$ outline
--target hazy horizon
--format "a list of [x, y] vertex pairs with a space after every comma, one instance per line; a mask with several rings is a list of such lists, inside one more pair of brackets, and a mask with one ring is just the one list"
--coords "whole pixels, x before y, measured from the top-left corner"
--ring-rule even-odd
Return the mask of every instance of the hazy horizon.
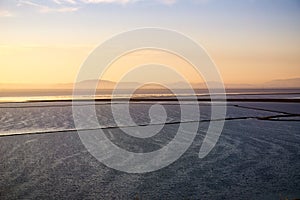
[[[129, 81], [131, 82], [123, 81], [119, 82], [119, 83], [109, 80], [97, 80], [91, 79], [93, 80], [86, 80], [78, 82], [76, 84], [83, 89], [87, 89], [92, 88], [95, 82], [99, 82], [98, 83], [97, 89], [112, 89], [118, 84], [121, 89], [126, 89], [134, 87], [137, 85], [146, 84], [142, 89], [164, 89], [163, 85], [153, 82], [149, 82], [147, 83], [143, 82]], [[269, 88], [277, 89], [290, 88], [300, 88], [300, 78], [295, 78], [291, 79], [279, 79], [257, 84], [235, 83], [237, 84], [224, 83], [225, 88], [234, 88], [245, 89], [254, 88], [258, 89]], [[44, 84], [13, 83], [11, 84], [0, 83], [0, 89], [5, 90], [11, 90], [34, 89], [47, 89], [51, 90], [60, 89], [64, 90], [73, 89], [75, 83], [64, 83]], [[204, 82], [193, 82], [195, 83], [190, 83], [193, 88], [198, 89], [206, 89], [207, 87]], [[180, 89], [180, 88], [185, 89], [184, 85], [181, 85], [181, 82], [165, 82], [166, 85], [167, 83], [170, 87]]]

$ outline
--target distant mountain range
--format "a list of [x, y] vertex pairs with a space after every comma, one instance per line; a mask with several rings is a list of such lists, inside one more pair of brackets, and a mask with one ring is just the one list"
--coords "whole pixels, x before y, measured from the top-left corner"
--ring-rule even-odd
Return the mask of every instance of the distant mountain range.
[[296, 87], [296, 88], [300, 88], [300, 78], [294, 78], [292, 79], [283, 79], [273, 80], [265, 83], [266, 86], [271, 87], [289, 88]]
[[[300, 78], [295, 78], [291, 79], [284, 79], [274, 80], [260, 84], [225, 84], [225, 88], [300, 88]], [[64, 84], [44, 84], [40, 85], [28, 84], [0, 84], [0, 89], [4, 90], [17, 89], [64, 89], [69, 90], [73, 89], [74, 83], [66, 83]], [[91, 89], [95, 85], [97, 85], [97, 89], [113, 89], [118, 84], [115, 82], [104, 80], [99, 81], [97, 80], [86, 80], [77, 83], [76, 86], [81, 89]], [[136, 88], [141, 83], [135, 82], [121, 82], [118, 87], [121, 89], [125, 89]], [[185, 88], [183, 82], [175, 82], [170, 84], [172, 88], [183, 89]], [[143, 89], [162, 89], [163, 87], [159, 85], [155, 84], [147, 84]], [[199, 89], [206, 88], [206, 83], [192, 83], [192, 88]], [[219, 83], [215, 82], [210, 84], [218, 88]]]

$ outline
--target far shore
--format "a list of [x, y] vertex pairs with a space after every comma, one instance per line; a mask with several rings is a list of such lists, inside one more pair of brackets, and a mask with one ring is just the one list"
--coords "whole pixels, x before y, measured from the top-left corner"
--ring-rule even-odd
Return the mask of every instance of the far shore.
[[[58, 99], [52, 100], [54, 99], [48, 100], [30, 100], [14, 102], [6, 101], [0, 102], [0, 104], [9, 103], [29, 103], [56, 102], [109, 102], [107, 103], [114, 102], [166, 102], [174, 102], [178, 101], [178, 99], [174, 97], [175, 98], [117, 98], [112, 100], [111, 98], [91, 99]], [[194, 101], [201, 102], [276, 102], [281, 103], [279, 102], [286, 103], [290, 102], [293, 103], [300, 103], [300, 99], [295, 98], [295, 99], [270, 98], [248, 98], [246, 99], [236, 98], [218, 99], [214, 99], [213, 101], [209, 98], [183, 98], [179, 101], [196, 102]]]

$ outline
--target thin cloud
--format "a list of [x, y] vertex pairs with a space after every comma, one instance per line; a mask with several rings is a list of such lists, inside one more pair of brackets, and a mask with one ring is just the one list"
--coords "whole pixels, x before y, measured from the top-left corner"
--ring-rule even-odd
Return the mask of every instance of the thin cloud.
[[[123, 5], [133, 3], [150, 1], [155, 2], [166, 5], [172, 5], [182, 0], [51, 0], [52, 4], [47, 5], [39, 3], [35, 1], [27, 0], [20, 0], [18, 4], [18, 6], [26, 5], [34, 7], [40, 12], [43, 13], [51, 13], [58, 12], [56, 13], [73, 12], [77, 11], [82, 7], [84, 7], [84, 4], [121, 4]], [[0, 16], [11, 16], [11, 13], [7, 12], [0, 11]], [[188, 0], [190, 1], [199, 3], [200, 2], [206, 2], [211, 0]]]
[[[146, 0], [81, 0], [81, 2], [88, 4], [96, 4], [107, 3], [111, 3], [124, 4], [140, 2], [144, 1]], [[173, 4], [177, 2], [177, 0], [153, 0], [151, 1], [155, 1], [159, 3], [169, 5]]]
[[186, 2], [198, 4], [203, 4], [211, 2], [213, 0], [184, 0], [186, 1], [180, 0], [157, 0], [158, 2], [164, 4], [168, 5], [172, 5], [180, 1], [182, 2]]
[[93, 4], [108, 3], [115, 3], [124, 4], [136, 2], [141, 0], [80, 0], [84, 3], [89, 4]]
[[69, 3], [67, 4], [73, 4], [74, 5], [78, 3], [74, 0], [53, 0], [53, 2], [59, 5], [65, 4]]
[[53, 0], [53, 2], [59, 5], [63, 4], [62, 3], [61, 1], [57, 0]]
[[[18, 5], [18, 6], [27, 5], [32, 6], [37, 8], [39, 12], [43, 13], [60, 12], [58, 13], [70, 12], [74, 12], [78, 10], [80, 8], [78, 7], [71, 7], [67, 6], [57, 7], [51, 7], [41, 4], [36, 3], [31, 1], [21, 0]], [[60, 1], [55, 2], [58, 4], [62, 2]]]
[[39, 8], [44, 8], [48, 6], [44, 6], [40, 4], [39, 4], [29, 1], [24, 0], [20, 0], [18, 4], [18, 6], [27, 5], [33, 6]]
[[62, 7], [60, 8], [49, 8], [46, 10], [44, 11], [49, 12], [62, 12], [60, 13], [69, 12], [74, 12], [79, 10], [79, 7]]

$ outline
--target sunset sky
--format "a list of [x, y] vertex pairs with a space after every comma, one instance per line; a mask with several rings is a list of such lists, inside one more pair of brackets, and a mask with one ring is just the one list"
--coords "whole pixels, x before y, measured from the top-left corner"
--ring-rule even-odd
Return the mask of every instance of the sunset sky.
[[[117, 33], [141, 27], [159, 27], [175, 30], [187, 35], [203, 46], [217, 65], [225, 83], [240, 83], [255, 84], [277, 79], [284, 79], [300, 77], [300, 1], [284, 0], [230, 0], [226, 1], [216, 0], [39, 0], [22, 0], [18, 1], [10, 0], [0, 0], [0, 83], [26, 83], [41, 84], [74, 82], [81, 65], [90, 52], [99, 44]], [[172, 76], [162, 70], [160, 76], [171, 82]], [[130, 76], [131, 81], [140, 81], [141, 71], [134, 76]], [[164, 61], [173, 60], [170, 55], [158, 54]], [[142, 60], [148, 52], [144, 51], [138, 54]], [[114, 73], [105, 79], [115, 80]], [[187, 69], [187, 73], [194, 73]], [[194, 76], [193, 81], [198, 81]]]

